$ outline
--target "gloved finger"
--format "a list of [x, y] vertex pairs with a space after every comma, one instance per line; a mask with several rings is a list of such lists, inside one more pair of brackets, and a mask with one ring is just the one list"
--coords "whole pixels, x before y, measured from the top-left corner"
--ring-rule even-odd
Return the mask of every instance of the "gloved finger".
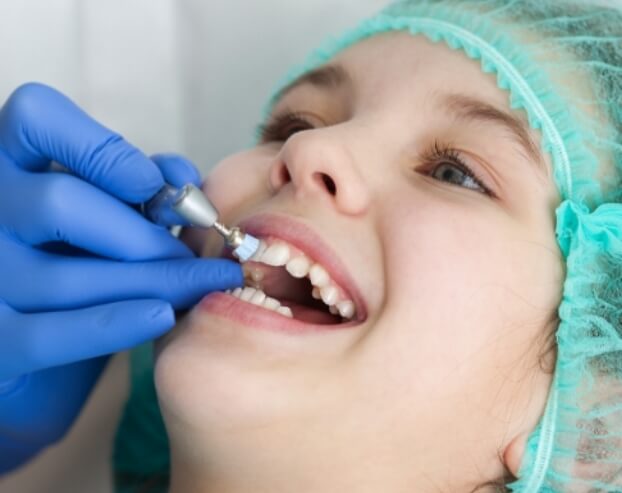
[[175, 320], [173, 310], [168, 303], [158, 300], [147, 299], [113, 303], [66, 312], [59, 311], [49, 313], [23, 314], [15, 311], [5, 304], [0, 305], [0, 381], [17, 377], [23, 374], [50, 367], [57, 366], [124, 350], [160, 336], [173, 327]]
[[0, 111], [0, 146], [18, 166], [28, 170], [42, 170], [52, 160], [57, 161], [84, 179], [118, 198], [131, 203], [144, 202], [154, 195], [165, 183], [157, 166], [141, 152], [118, 135], [95, 121], [64, 95], [52, 88], [39, 83], [28, 83], [15, 90]]
[[199, 172], [192, 162], [180, 155], [172, 153], [160, 153], [151, 156], [151, 160], [158, 166], [166, 182], [174, 186], [179, 188], [189, 183], [191, 183], [199, 187], [201, 186], [201, 177]]
[[149, 221], [131, 207], [99, 189], [74, 176], [64, 173], [30, 173], [9, 165], [0, 157], [0, 222], [12, 236], [27, 244], [38, 245], [48, 242], [63, 242], [101, 256], [126, 261], [192, 257], [190, 249], [170, 234], [168, 230]]
[[19, 312], [30, 312], [75, 309], [123, 300], [155, 298], [167, 301], [176, 309], [190, 308], [204, 296], [212, 291], [232, 288], [243, 285], [244, 277], [240, 264], [232, 260], [210, 258], [165, 260], [127, 263], [94, 258], [61, 257], [15, 245], [0, 245], [0, 279], [11, 279], [10, 283], [0, 283], [0, 297]]

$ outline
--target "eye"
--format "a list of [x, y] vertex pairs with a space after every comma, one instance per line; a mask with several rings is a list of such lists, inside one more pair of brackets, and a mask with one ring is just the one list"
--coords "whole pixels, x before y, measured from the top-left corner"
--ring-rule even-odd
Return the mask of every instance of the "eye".
[[492, 192], [483, 182], [461, 158], [458, 151], [449, 147], [441, 145], [436, 141], [432, 149], [424, 154], [423, 161], [429, 166], [431, 170], [429, 174], [434, 178], [440, 181], [445, 181], [455, 185], [470, 189], [491, 196], [495, 196]]
[[442, 163], [437, 166], [431, 174], [434, 177], [442, 181], [447, 181], [454, 184], [463, 186], [467, 188], [477, 189], [481, 188], [475, 180], [457, 164], [449, 163]]
[[315, 128], [306, 118], [298, 113], [288, 113], [276, 116], [271, 118], [267, 123], [259, 125], [257, 129], [257, 136], [261, 143], [276, 142], [284, 142], [295, 133]]

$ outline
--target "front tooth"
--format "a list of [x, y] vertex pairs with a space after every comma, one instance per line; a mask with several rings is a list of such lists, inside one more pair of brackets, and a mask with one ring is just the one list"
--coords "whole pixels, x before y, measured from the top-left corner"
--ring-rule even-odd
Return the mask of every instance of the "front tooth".
[[260, 240], [258, 249], [257, 250], [253, 255], [250, 260], [257, 261], [260, 259], [267, 248], [267, 244], [262, 240]]
[[309, 272], [309, 277], [313, 285], [321, 288], [325, 286], [330, 282], [330, 278], [328, 274], [325, 269], [318, 264], [314, 264], [311, 268]]
[[340, 315], [344, 318], [350, 318], [354, 315], [355, 309], [354, 303], [349, 300], [339, 301], [336, 306], [339, 311]]
[[275, 311], [281, 306], [279, 301], [277, 299], [269, 297], [266, 297], [264, 301], [263, 302], [263, 306], [268, 309], [275, 310]]
[[326, 305], [332, 305], [336, 302], [338, 295], [338, 291], [333, 285], [328, 285], [321, 288], [320, 292], [322, 300]]
[[243, 290], [243, 289], [239, 287], [235, 289], [234, 290], [232, 294], [232, 295], [237, 297], [239, 298]]
[[266, 297], [266, 293], [260, 290], [257, 290], [249, 300], [252, 304], [260, 306], [262, 305]]
[[289, 317], [289, 318], [293, 318], [293, 314], [290, 308], [285, 306], [280, 306], [276, 311], [282, 315]]
[[293, 277], [298, 278], [302, 278], [306, 276], [309, 272], [311, 266], [311, 262], [309, 258], [305, 256], [299, 256], [288, 261], [286, 265], [286, 269]]
[[244, 301], [250, 301], [251, 297], [255, 294], [257, 290], [255, 288], [249, 287], [245, 287], [242, 291], [241, 296], [240, 294], [240, 299]]
[[260, 259], [260, 261], [266, 264], [273, 266], [282, 266], [286, 264], [290, 257], [290, 250], [287, 244], [281, 243], [275, 243], [267, 248], [267, 249], [263, 254]]

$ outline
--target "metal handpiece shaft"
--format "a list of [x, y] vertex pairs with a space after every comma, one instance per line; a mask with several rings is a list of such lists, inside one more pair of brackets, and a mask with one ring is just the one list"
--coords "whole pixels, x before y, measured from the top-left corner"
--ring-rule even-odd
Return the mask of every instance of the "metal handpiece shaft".
[[143, 205], [143, 213], [152, 221], [163, 226], [188, 225], [208, 228], [212, 227], [222, 235], [226, 242], [233, 250], [234, 255], [242, 261], [248, 260], [259, 248], [259, 241], [250, 235], [244, 233], [237, 227], [229, 228], [218, 221], [218, 211], [201, 190], [192, 184], [188, 184], [180, 189], [167, 185], [152, 199], [148, 203]]
[[188, 184], [180, 189], [171, 204], [172, 209], [179, 215], [185, 219], [192, 225], [207, 228], [214, 226], [218, 219], [219, 214], [217, 210], [201, 190], [192, 184]]

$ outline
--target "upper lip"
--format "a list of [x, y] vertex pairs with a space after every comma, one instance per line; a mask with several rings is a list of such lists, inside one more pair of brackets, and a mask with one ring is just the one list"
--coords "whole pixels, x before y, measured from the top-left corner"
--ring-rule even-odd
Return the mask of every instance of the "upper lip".
[[356, 283], [335, 251], [312, 229], [303, 223], [284, 215], [263, 213], [240, 221], [238, 225], [243, 231], [257, 237], [273, 237], [281, 239], [302, 251], [313, 260], [324, 267], [332, 279], [345, 290], [355, 304], [356, 310], [356, 318], [360, 321], [367, 319], [367, 309], [365, 301]]

